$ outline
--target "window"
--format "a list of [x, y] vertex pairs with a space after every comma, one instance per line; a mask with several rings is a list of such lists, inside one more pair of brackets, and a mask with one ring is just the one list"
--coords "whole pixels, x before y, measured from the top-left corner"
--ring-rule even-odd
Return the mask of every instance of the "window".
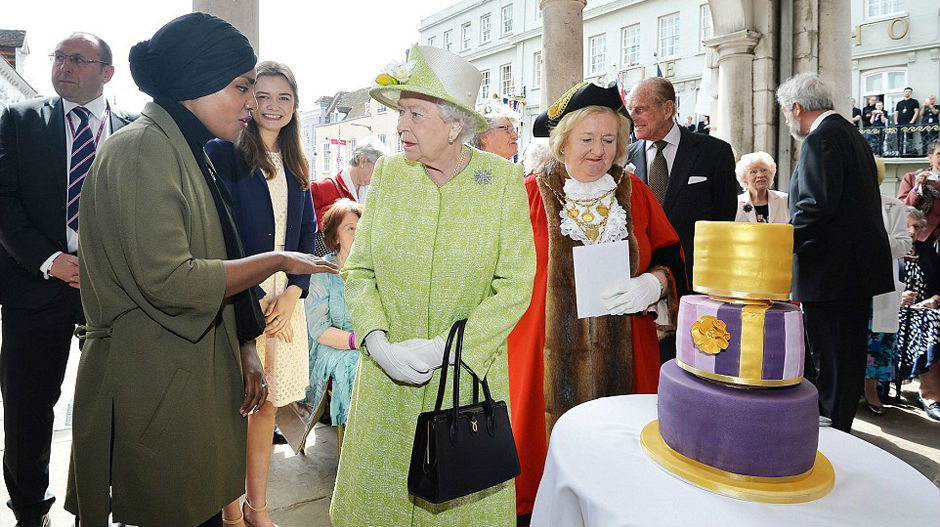
[[702, 4], [700, 7], [700, 28], [699, 51], [704, 51], [704, 41], [712, 37], [713, 28], [709, 4]]
[[540, 87], [542, 68], [542, 52], [538, 51], [533, 53], [533, 76], [532, 83], [533, 87]]
[[436, 45], [436, 37], [434, 36], [430, 36], [432, 37], [428, 37], [427, 41], [427, 45], [432, 47]]
[[658, 58], [661, 59], [678, 56], [679, 52], [680, 16], [678, 12], [658, 18], [659, 20]]
[[866, 18], [884, 17], [897, 14], [901, 14], [905, 12], [904, 0], [865, 0]]
[[382, 144], [387, 146], [386, 138], [386, 134], [379, 134], [377, 135], [378, 139]]
[[480, 16], [480, 44], [488, 43], [491, 38], [491, 16], [488, 12], [487, 14]]
[[511, 33], [513, 29], [513, 22], [512, 18], [513, 12], [513, 7], [511, 3], [502, 7], [501, 10], [502, 36]]
[[481, 72], [482, 78], [479, 99], [482, 102], [486, 100], [489, 96], [490, 88], [490, 70], [485, 70]]
[[402, 152], [403, 150], [403, 145], [402, 141], [400, 137], [398, 137], [397, 140], [397, 144], [396, 151], [398, 152]]
[[321, 152], [323, 162], [322, 165], [322, 172], [329, 172], [330, 168], [331, 155], [330, 148], [330, 142], [328, 141], [323, 143], [323, 146]]
[[542, 11], [540, 6], [537, 2], [533, 5], [535, 5], [536, 16], [536, 20], [542, 20]]
[[351, 152], [355, 150], [357, 144], [357, 140], [356, 139], [352, 139], [347, 141], [347, 145], [349, 150], [349, 152]]
[[624, 68], [639, 64], [640, 48], [640, 24], [635, 24], [622, 28], [621, 32], [622, 40], [622, 50], [621, 67]]
[[590, 74], [597, 74], [604, 71], [606, 60], [606, 34], [600, 34], [589, 38], [589, 48]]
[[386, 113], [387, 109], [387, 106], [381, 103], [377, 103], [377, 114], [382, 114]]
[[872, 96], [877, 97], [884, 102], [885, 111], [892, 116], [897, 102], [903, 98], [903, 90], [907, 85], [907, 74], [906, 70], [884, 70], [882, 71], [870, 72], [862, 74], [862, 96], [859, 103], [860, 107], [867, 105], [867, 99]]
[[500, 80], [501, 94], [504, 96], [512, 96], [514, 89], [512, 75], [512, 65], [511, 64], [505, 64], [500, 66]]
[[461, 26], [461, 51], [465, 51], [469, 49], [471, 44], [470, 39], [471, 29], [471, 25], [468, 21]]
[[443, 33], [443, 49], [448, 51], [452, 51], [453, 45], [453, 30], [448, 30]]

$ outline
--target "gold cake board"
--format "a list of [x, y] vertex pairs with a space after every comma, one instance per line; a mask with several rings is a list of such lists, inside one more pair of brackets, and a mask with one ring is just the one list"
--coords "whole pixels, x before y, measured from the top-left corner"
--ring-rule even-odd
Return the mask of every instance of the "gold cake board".
[[741, 475], [725, 471], [709, 466], [680, 454], [666, 444], [659, 431], [657, 419], [647, 424], [642, 431], [640, 437], [641, 446], [651, 459], [668, 471], [697, 486], [734, 498], [750, 501], [770, 503], [801, 503], [815, 500], [828, 494], [833, 487], [835, 477], [833, 468], [829, 460], [817, 450], [814, 466], [804, 474], [786, 477], [765, 477]]

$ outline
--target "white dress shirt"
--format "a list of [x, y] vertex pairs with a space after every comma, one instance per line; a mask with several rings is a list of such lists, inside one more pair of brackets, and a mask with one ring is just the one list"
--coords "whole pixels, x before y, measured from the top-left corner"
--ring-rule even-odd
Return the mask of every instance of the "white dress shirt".
[[[81, 105], [63, 98], [63, 111], [65, 116], [64, 123], [66, 147], [66, 169], [68, 174], [71, 169], [72, 131], [73, 127], [77, 131], [81, 120], [75, 115], [71, 113], [76, 106], [84, 106], [90, 112], [89, 119], [89, 125], [99, 145], [110, 136], [111, 132], [110, 122], [106, 122], [102, 128], [101, 121], [108, 109], [106, 98], [102, 95], [84, 105]], [[78, 232], [65, 225], [67, 247], [68, 253], [75, 253], [78, 249]], [[56, 250], [42, 265], [40, 269], [46, 279], [50, 277], [48, 273], [55, 258], [63, 252]], [[65, 191], [67, 202], [68, 187]], [[100, 137], [98, 134], [100, 128]]]
[[[663, 139], [667, 144], [663, 149], [663, 154], [667, 163], [667, 168], [670, 174], [673, 166], [681, 136], [679, 125], [673, 122], [673, 126]], [[651, 171], [651, 167], [657, 152], [655, 141], [645, 140], [647, 175]]]
[[810, 128], [809, 133], [811, 133], [820, 125], [822, 121], [830, 115], [837, 114], [834, 110], [827, 110], [821, 114], [815, 119]]

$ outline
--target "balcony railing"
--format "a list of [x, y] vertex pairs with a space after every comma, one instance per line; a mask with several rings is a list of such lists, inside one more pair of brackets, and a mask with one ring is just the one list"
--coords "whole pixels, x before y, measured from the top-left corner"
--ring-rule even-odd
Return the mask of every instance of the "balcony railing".
[[902, 157], [927, 157], [926, 147], [929, 143], [936, 140], [940, 137], [940, 124], [909, 124], [903, 125], [873, 126], [859, 129], [869, 143], [875, 155], [891, 158]]

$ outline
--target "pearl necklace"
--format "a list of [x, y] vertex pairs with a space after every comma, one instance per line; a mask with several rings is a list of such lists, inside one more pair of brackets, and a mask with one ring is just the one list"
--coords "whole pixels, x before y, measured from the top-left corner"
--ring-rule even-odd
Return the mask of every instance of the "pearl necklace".
[[[463, 145], [461, 145], [460, 152], [456, 164], [453, 169], [450, 177], [448, 180], [452, 179], [458, 174], [466, 156], [465, 155], [467, 151]], [[427, 175], [433, 180], [427, 167], [427, 165], [422, 164], [422, 166]]]

